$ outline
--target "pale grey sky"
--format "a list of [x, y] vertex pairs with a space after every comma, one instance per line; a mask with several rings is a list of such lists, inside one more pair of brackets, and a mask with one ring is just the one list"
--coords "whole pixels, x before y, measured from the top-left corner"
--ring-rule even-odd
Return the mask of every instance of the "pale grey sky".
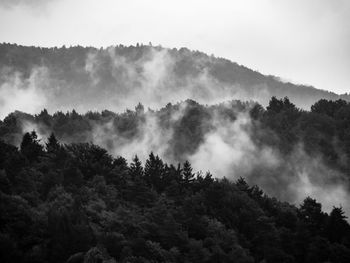
[[120, 44], [152, 43], [168, 47], [186, 47], [229, 59], [266, 74], [272, 74], [292, 82], [312, 85], [319, 88], [340, 93], [350, 92], [350, 0], [218, 0], [214, 1], [198, 0], [122, 0], [0, 0], [0, 42], [6, 42], [37, 46], [88, 45], [99, 47]]

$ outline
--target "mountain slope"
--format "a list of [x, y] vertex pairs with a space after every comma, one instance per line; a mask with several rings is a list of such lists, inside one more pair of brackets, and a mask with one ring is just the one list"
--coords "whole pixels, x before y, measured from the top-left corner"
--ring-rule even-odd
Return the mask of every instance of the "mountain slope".
[[139, 45], [126, 47], [121, 45], [104, 49], [97, 49], [92, 47], [46, 48], [20, 46], [13, 44], [0, 44], [0, 96], [5, 98], [1, 104], [2, 117], [7, 113], [17, 110], [28, 112], [37, 112], [45, 107], [51, 111], [71, 109], [75, 108], [80, 111], [108, 109], [118, 111], [134, 107], [140, 100], [147, 107], [159, 108], [169, 102], [175, 103], [182, 100], [193, 99], [201, 103], [207, 103], [211, 104], [230, 99], [255, 100], [265, 105], [272, 96], [283, 97], [287, 96], [299, 106], [307, 109], [318, 100], [322, 98], [335, 100], [341, 98], [349, 101], [349, 95], [339, 95], [308, 86], [285, 83], [273, 76], [266, 76], [225, 59], [207, 55], [197, 51], [191, 51], [185, 48], [175, 49]]
[[268, 263], [325, 262], [348, 263], [350, 256], [350, 226], [341, 207], [334, 207], [330, 213], [323, 212], [321, 204], [309, 197], [303, 200], [298, 207], [269, 197], [257, 186], [249, 186], [243, 177], [231, 183], [228, 179], [213, 179], [210, 173], [204, 175], [194, 172], [189, 162], [177, 166], [169, 165], [151, 152], [144, 165], [136, 157], [129, 166], [123, 157], [114, 158], [104, 149], [89, 143], [61, 145], [53, 135], [48, 139], [45, 149], [38, 141], [35, 133], [26, 133], [19, 149], [0, 141], [0, 220], [1, 224], [0, 241], [0, 262], [7, 262], [66, 263], [79, 262], [138, 262], [142, 263], [159, 262], [232, 262], [245, 263], [264, 262]]
[[140, 103], [134, 111], [128, 110], [123, 113], [116, 113], [108, 111], [80, 114], [75, 111], [65, 113], [57, 112], [51, 116], [45, 109], [37, 116], [14, 111], [0, 123], [0, 139], [15, 145], [21, 145], [22, 136], [27, 132], [36, 131], [41, 142], [45, 142], [52, 132], [64, 143], [94, 143], [106, 149], [115, 157], [122, 156], [130, 161], [136, 153], [141, 161], [145, 161], [151, 151], [157, 154], [166, 162], [175, 164], [190, 161], [195, 170], [209, 171], [216, 177], [225, 177], [231, 180], [237, 180], [240, 176], [245, 177], [250, 184], [257, 184], [267, 193], [284, 201], [299, 203], [309, 195], [321, 202], [327, 212], [334, 206], [341, 204], [347, 214], [350, 214], [349, 197], [350, 171], [350, 103], [341, 100], [335, 101], [320, 100], [312, 106], [312, 111], [302, 111], [287, 99], [279, 100], [272, 98], [266, 110], [257, 104], [246, 103], [239, 101], [230, 101], [211, 106], [199, 104], [190, 100], [176, 104], [169, 104], [157, 111], [150, 110], [146, 111]]

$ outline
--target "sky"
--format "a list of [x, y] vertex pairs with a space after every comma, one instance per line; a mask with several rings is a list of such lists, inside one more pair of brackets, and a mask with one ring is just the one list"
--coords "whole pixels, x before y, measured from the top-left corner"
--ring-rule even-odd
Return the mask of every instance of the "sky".
[[0, 42], [49, 47], [53, 46], [72, 45], [103, 47], [119, 44], [132, 45], [138, 43], [158, 45], [173, 48], [186, 47], [229, 59], [265, 74], [279, 76], [283, 80], [301, 84], [311, 85], [317, 88], [342, 93], [350, 93], [350, 0], [218, 0], [214, 1], [198, 0], [122, 0], [0, 0]]

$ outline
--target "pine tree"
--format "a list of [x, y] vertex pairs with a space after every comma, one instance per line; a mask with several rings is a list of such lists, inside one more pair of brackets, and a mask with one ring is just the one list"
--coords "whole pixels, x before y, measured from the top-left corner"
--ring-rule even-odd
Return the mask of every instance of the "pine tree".
[[50, 135], [46, 144], [47, 153], [48, 152], [55, 152], [60, 149], [60, 145], [54, 134], [55, 133], [51, 133], [51, 135]]
[[186, 185], [190, 184], [194, 179], [194, 175], [192, 171], [193, 170], [190, 163], [186, 160], [184, 164], [183, 165], [183, 183]]
[[23, 155], [30, 161], [32, 161], [37, 160], [40, 155], [41, 155], [43, 151], [43, 147], [40, 143], [40, 141], [37, 137], [36, 131], [32, 131], [31, 133], [28, 132], [24, 134], [20, 147], [20, 150]]
[[248, 192], [249, 188], [249, 186], [243, 177], [240, 177], [236, 182], [237, 187], [242, 191]]
[[350, 229], [349, 225], [346, 220], [347, 218], [344, 211], [341, 207], [333, 207], [333, 208], [329, 216], [326, 229], [327, 235], [330, 241], [335, 242], [341, 242], [344, 236], [346, 236], [350, 233]]
[[133, 159], [133, 161], [130, 165], [129, 171], [130, 175], [133, 180], [138, 179], [142, 177], [143, 177], [144, 172], [143, 169], [142, 164], [137, 155], [135, 155]]
[[317, 233], [321, 231], [322, 222], [324, 218], [325, 215], [322, 211], [322, 205], [315, 200], [310, 197], [306, 197], [300, 206], [299, 211], [299, 216], [313, 234]]
[[154, 186], [157, 191], [160, 192], [163, 188], [162, 182], [164, 171], [164, 166], [163, 162], [159, 157], [158, 155], [154, 156], [153, 152], [149, 155], [149, 159], [146, 162], [145, 166], [145, 170], [144, 172], [146, 181], [149, 185]]

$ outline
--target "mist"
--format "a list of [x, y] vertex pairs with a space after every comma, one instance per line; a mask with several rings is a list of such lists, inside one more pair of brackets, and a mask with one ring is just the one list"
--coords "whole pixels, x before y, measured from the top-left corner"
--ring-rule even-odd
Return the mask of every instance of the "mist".
[[196, 152], [188, 157], [193, 166], [197, 171], [210, 172], [216, 177], [222, 178], [225, 177], [231, 180], [237, 180], [241, 177], [245, 178], [249, 184], [258, 185], [266, 194], [297, 205], [301, 203], [308, 195], [322, 203], [324, 211], [330, 212], [334, 206], [342, 206], [348, 215], [350, 212], [350, 207], [348, 203], [350, 196], [347, 186], [349, 182], [344, 174], [327, 166], [324, 161], [322, 155], [311, 156], [305, 152], [302, 143], [295, 145], [293, 150], [288, 155], [284, 155], [275, 147], [263, 145], [258, 145], [254, 142], [252, 130], [252, 121], [247, 112], [239, 112], [235, 121], [231, 122], [216, 115], [213, 119], [213, 125], [214, 129], [206, 134], [204, 141], [199, 147]]
[[0, 262], [175, 262], [236, 262], [243, 263], [316, 262], [349, 263], [350, 256], [350, 94], [346, 88], [349, 77], [350, 4], [343, 0], [334, 3], [329, 0], [291, 1], [251, 0], [193, 1], [43, 0], [0, 0], [0, 118]]
[[[132, 108], [140, 102], [147, 108], [158, 109], [169, 103], [174, 103], [191, 99], [203, 104], [213, 104], [234, 99], [258, 101], [261, 105], [266, 105], [272, 96], [282, 97], [287, 96], [295, 102], [297, 106], [307, 109], [316, 101], [322, 97], [336, 99], [339, 95], [315, 89], [311, 87], [282, 82], [279, 78], [272, 76], [266, 76], [239, 65], [233, 62], [197, 51], [191, 51], [185, 48], [173, 49], [156, 46], [138, 44], [134, 46], [119, 46], [100, 49], [89, 47], [52, 48], [18, 47], [11, 45], [3, 44], [0, 68], [1, 72], [0, 89], [2, 99], [1, 106], [1, 119], [12, 111], [17, 110], [35, 114], [45, 107], [49, 112], [75, 110], [81, 113], [89, 111], [101, 111], [106, 109], [119, 112]], [[18, 58], [23, 56], [25, 59], [23, 64]], [[14, 54], [9, 57], [4, 54]]]
[[115, 129], [112, 122], [107, 123], [103, 125], [94, 125], [92, 136], [92, 142], [107, 149], [115, 156], [122, 156], [130, 161], [136, 154], [144, 163], [151, 151], [165, 158], [169, 145], [169, 141], [171, 138], [172, 134], [171, 130], [164, 130], [159, 126], [157, 118], [151, 114], [147, 114], [145, 119], [137, 124], [137, 134], [130, 138], [125, 134], [118, 134]]
[[[350, 207], [347, 201], [350, 197], [347, 186], [349, 183], [345, 174], [326, 165], [321, 153], [311, 155], [306, 152], [302, 142], [295, 145], [290, 153], [286, 154], [282, 153], [277, 146], [257, 143], [254, 137], [257, 133], [266, 133], [256, 121], [252, 119], [249, 113], [254, 104], [246, 104], [245, 108], [236, 107], [233, 118], [222, 114], [223, 109], [232, 112], [234, 102], [208, 106], [211, 115], [202, 120], [200, 137], [197, 142], [187, 147], [188, 142], [179, 136], [178, 126], [192, 114], [191, 110], [193, 106], [189, 100], [172, 106], [173, 110], [168, 111], [165, 124], [162, 113], [167, 107], [157, 111], [149, 109], [145, 111], [143, 106], [139, 104], [134, 111], [129, 110], [123, 113], [122, 117], [117, 123], [115, 118], [105, 121], [91, 121], [91, 131], [68, 136], [62, 138], [62, 142], [67, 143], [76, 141], [79, 135], [84, 139], [105, 148], [115, 157], [122, 156], [130, 162], [136, 154], [144, 164], [151, 152], [159, 156], [165, 161], [170, 164], [182, 163], [186, 160], [190, 161], [195, 172], [204, 173], [209, 172], [216, 178], [226, 178], [234, 182], [243, 176], [250, 185], [258, 185], [266, 194], [294, 204], [298, 206], [305, 198], [309, 196], [319, 201], [326, 212], [330, 212], [334, 206], [342, 206], [348, 215], [350, 212]], [[22, 126], [23, 132], [36, 130], [43, 143], [52, 131], [37, 123], [28, 121], [23, 121]], [[131, 118], [133, 126], [121, 131], [118, 122], [122, 122], [123, 118]]]
[[[212, 77], [205, 66], [205, 59], [199, 59], [195, 67], [199, 69], [195, 74], [181, 78], [177, 75], [175, 66], [177, 59], [170, 55], [169, 50], [145, 46], [145, 50], [131, 52], [131, 58], [126, 55], [117, 54], [115, 48], [111, 47], [102, 52], [94, 51], [88, 52], [84, 58], [82, 67], [73, 60], [69, 66], [73, 73], [72, 77], [68, 72], [62, 72], [60, 68], [57, 72], [43, 64], [27, 68], [28, 73], [24, 73], [15, 68], [3, 67], [0, 91], [3, 99], [1, 105], [1, 118], [16, 110], [34, 114], [45, 108], [51, 112], [59, 110], [66, 111], [74, 109], [82, 113], [92, 110], [100, 111], [106, 109], [120, 112], [128, 108], [132, 108], [140, 101], [147, 107], [158, 109], [168, 103], [174, 103], [188, 99], [193, 99], [202, 103], [213, 103], [223, 101], [234, 96], [238, 98], [244, 97], [238, 86], [233, 90], [227, 85], [219, 82]], [[61, 74], [66, 74], [63, 78], [59, 78]]]
[[[76, 134], [63, 134], [60, 139], [64, 143], [89, 141], [105, 148], [115, 156], [124, 156], [129, 162], [136, 153], [144, 163], [151, 151], [157, 154], [167, 162], [175, 164], [189, 159], [196, 171], [210, 171], [215, 177], [236, 180], [240, 177], [245, 177], [250, 184], [257, 184], [268, 194], [293, 203], [298, 204], [309, 195], [322, 202], [326, 210], [330, 211], [333, 205], [342, 205], [350, 215], [350, 208], [346, 205], [349, 194], [345, 186], [345, 175], [328, 167], [324, 163], [321, 156], [310, 156], [303, 150], [302, 141], [288, 156], [282, 155], [276, 147], [255, 144], [252, 131], [259, 126], [253, 126], [248, 109], [237, 111], [235, 119], [223, 118], [215, 109], [203, 127], [198, 128], [201, 137], [199, 141], [184, 140], [179, 134], [179, 124], [188, 114], [188, 103], [189, 99], [208, 106], [235, 99], [246, 101], [254, 101], [266, 106], [271, 96], [285, 94], [294, 98], [297, 105], [306, 108], [322, 94], [317, 90], [310, 89], [317, 95], [307, 96], [301, 92], [301, 87], [281, 82], [278, 78], [270, 76], [266, 77], [229, 61], [186, 49], [179, 50], [150, 46], [138, 45], [134, 47], [112, 47], [101, 49], [74, 47], [72, 52], [78, 52], [74, 59], [68, 57], [65, 66], [51, 64], [44, 60], [26, 65], [21, 69], [15, 65], [2, 67], [0, 83], [0, 118], [5, 118], [10, 112], [21, 111], [26, 113], [37, 114], [45, 108], [50, 112], [75, 110], [81, 113], [108, 110], [115, 111], [135, 119], [132, 129], [128, 132], [118, 130], [118, 125], [113, 118], [105, 122], [90, 121], [89, 129]], [[53, 130], [31, 120], [27, 120], [20, 125], [22, 134], [36, 129], [43, 143]], [[168, 103], [178, 106], [168, 117], [167, 126], [161, 119], [158, 111]], [[61, 56], [56, 52], [67, 52], [67, 48], [46, 51]], [[130, 112], [139, 102], [143, 104], [142, 108]], [[310, 88], [305, 88], [302, 92], [309, 92]]]
[[1, 71], [2, 84], [0, 84], [0, 117], [1, 119], [5, 118], [8, 114], [17, 110], [29, 113], [37, 113], [48, 105], [49, 101], [47, 99], [44, 88], [42, 89], [45, 84], [47, 77], [48, 72], [46, 68], [38, 68], [40, 67], [32, 69], [28, 78], [24, 78], [22, 74], [18, 72], [6, 72], [6, 68]]

